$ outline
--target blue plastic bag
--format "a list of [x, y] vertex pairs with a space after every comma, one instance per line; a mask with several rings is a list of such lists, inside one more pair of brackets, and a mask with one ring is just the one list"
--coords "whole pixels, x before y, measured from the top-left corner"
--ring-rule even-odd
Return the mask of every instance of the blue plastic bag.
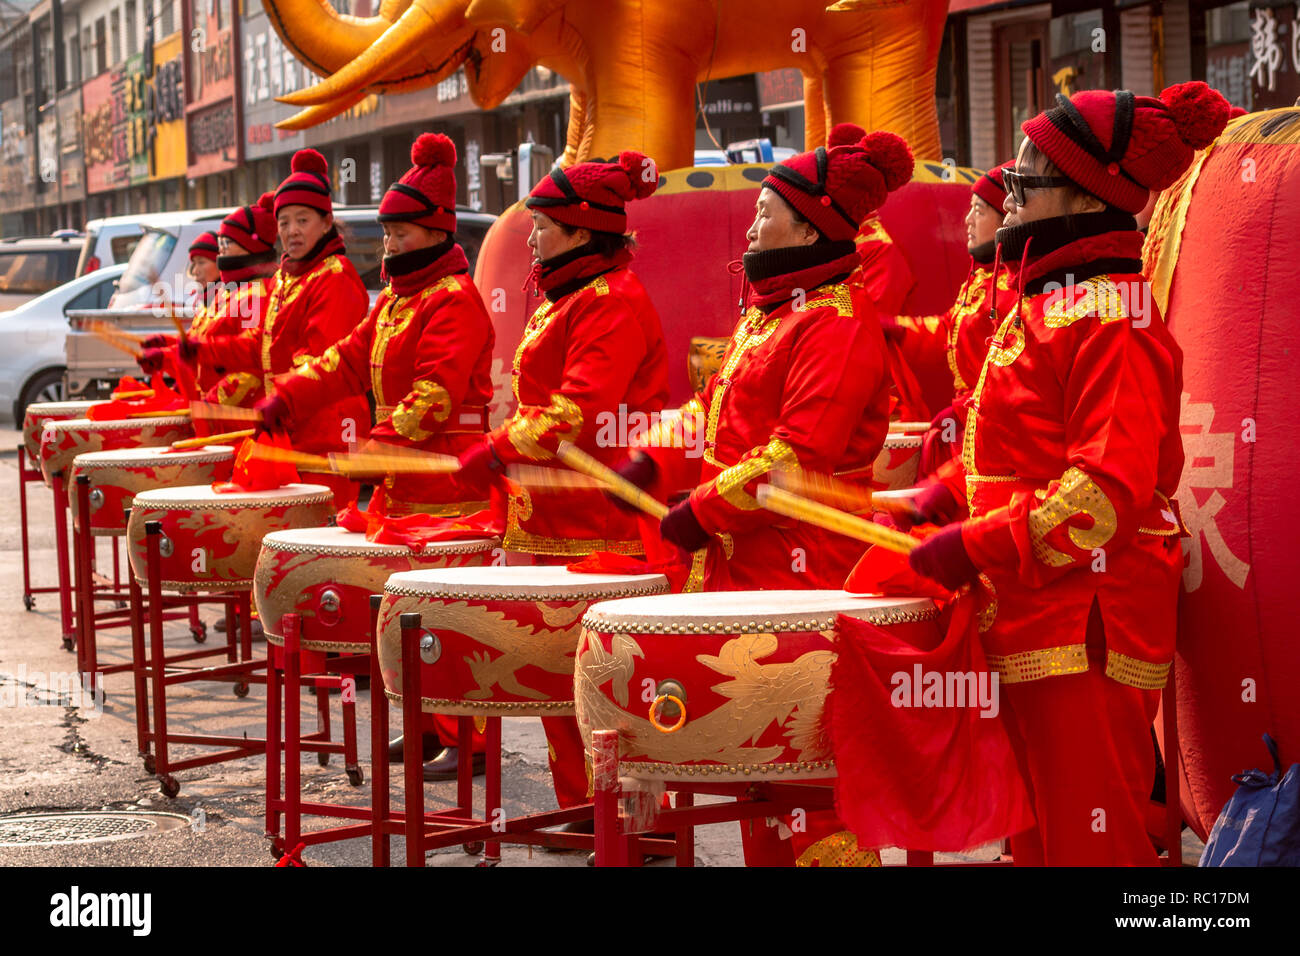
[[1201, 867], [1216, 866], [1300, 866], [1300, 764], [1292, 764], [1283, 776], [1277, 745], [1267, 733], [1263, 738], [1273, 758], [1275, 769], [1270, 775], [1256, 768], [1231, 777], [1239, 786], [1216, 820], [1199, 863]]

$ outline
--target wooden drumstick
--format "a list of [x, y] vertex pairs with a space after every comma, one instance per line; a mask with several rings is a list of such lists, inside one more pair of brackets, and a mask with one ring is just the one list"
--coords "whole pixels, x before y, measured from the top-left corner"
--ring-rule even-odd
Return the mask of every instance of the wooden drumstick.
[[445, 474], [459, 471], [459, 461], [452, 456], [427, 453], [412, 455], [366, 452], [351, 453], [330, 453], [327, 459], [332, 470], [339, 473], [432, 474]]
[[756, 496], [760, 505], [770, 511], [897, 552], [907, 554], [920, 542], [906, 534], [875, 524], [860, 517], [788, 492], [769, 484], [763, 484], [757, 490]]
[[155, 418], [182, 417], [189, 417], [191, 412], [187, 409], [175, 409], [171, 410], [158, 410], [130, 413], [126, 417], [130, 419]]
[[113, 401], [123, 401], [133, 399], [145, 399], [154, 397], [155, 393], [153, 389], [143, 389], [141, 390], [115, 391], [111, 393], [110, 398]]
[[599, 481], [613, 494], [660, 521], [669, 511], [668, 506], [575, 446], [567, 441], [560, 441], [556, 456], [572, 469]]
[[181, 450], [228, 443], [251, 437], [255, 434], [255, 429], [247, 429], [243, 430], [207, 436], [179, 440], [172, 443], [169, 447], [174, 450]]

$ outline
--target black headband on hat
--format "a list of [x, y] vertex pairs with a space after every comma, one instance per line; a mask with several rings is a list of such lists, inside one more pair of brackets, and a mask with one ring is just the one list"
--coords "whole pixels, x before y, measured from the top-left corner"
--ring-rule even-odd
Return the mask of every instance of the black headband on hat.
[[828, 155], [824, 147], [818, 147], [814, 152], [819, 182], [814, 183], [799, 173], [782, 164], [774, 165], [767, 175], [784, 182], [816, 198], [827, 197], [829, 206], [857, 231], [861, 224], [846, 212], [827, 192], [824, 185], [828, 167]]
[[1115, 94], [1115, 110], [1111, 149], [1107, 150], [1098, 139], [1087, 122], [1070, 99], [1060, 93], [1056, 94], [1057, 108], [1046, 111], [1045, 115], [1058, 130], [1095, 159], [1108, 166], [1113, 164], [1118, 168], [1118, 172], [1135, 185], [1142, 186], [1123, 169], [1120, 163], [1130, 143], [1135, 113], [1135, 95], [1129, 90], [1117, 90]]
[[397, 182], [389, 185], [389, 191], [394, 191], [419, 202], [423, 205], [425, 211], [398, 212], [380, 213], [377, 218], [379, 222], [392, 221], [407, 221], [424, 217], [429, 214], [436, 214], [442, 211], [442, 207], [434, 203], [421, 191], [401, 182]]
[[553, 197], [531, 196], [524, 202], [527, 208], [575, 205], [585, 202], [592, 208], [616, 214], [625, 214], [626, 210], [622, 207], [599, 203], [589, 199], [585, 200], [576, 192], [564, 171], [556, 167], [551, 170], [550, 178], [561, 191], [565, 197]]
[[315, 173], [307, 173], [317, 182], [288, 179], [276, 190], [275, 196], [279, 197], [281, 193], [294, 190], [301, 190], [318, 194], [327, 197], [331, 195], [327, 182]]

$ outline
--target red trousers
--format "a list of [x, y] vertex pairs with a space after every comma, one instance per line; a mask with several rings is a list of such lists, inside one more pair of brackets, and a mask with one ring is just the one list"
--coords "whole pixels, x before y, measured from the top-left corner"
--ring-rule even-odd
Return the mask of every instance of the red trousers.
[[1159, 863], [1144, 822], [1155, 768], [1150, 728], [1159, 702], [1159, 691], [1134, 688], [1106, 677], [1091, 648], [1088, 672], [1000, 686], [1002, 713], [1038, 819], [1036, 827], [1010, 839], [1015, 865], [1120, 866], [1153, 866]]

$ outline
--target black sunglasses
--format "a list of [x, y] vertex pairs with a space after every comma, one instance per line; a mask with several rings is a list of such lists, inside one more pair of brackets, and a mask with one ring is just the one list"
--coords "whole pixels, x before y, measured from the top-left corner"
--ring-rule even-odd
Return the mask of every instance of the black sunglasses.
[[1072, 180], [1066, 177], [1058, 176], [1029, 176], [1005, 169], [1002, 174], [1003, 182], [1011, 196], [1015, 205], [1023, 207], [1026, 203], [1025, 190], [1035, 188], [1059, 187], [1071, 184]]

